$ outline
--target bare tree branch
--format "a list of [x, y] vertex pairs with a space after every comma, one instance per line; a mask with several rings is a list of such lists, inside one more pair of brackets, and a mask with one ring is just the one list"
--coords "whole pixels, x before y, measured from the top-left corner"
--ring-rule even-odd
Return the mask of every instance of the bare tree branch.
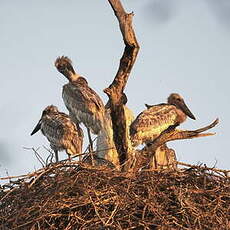
[[202, 133], [214, 127], [218, 124], [219, 120], [217, 119], [209, 125], [199, 129], [191, 131], [185, 130], [180, 130], [174, 129], [172, 130], [168, 129], [163, 132], [162, 133], [159, 137], [155, 139], [149, 147], [146, 148], [151, 148], [151, 152], [155, 152], [158, 147], [166, 143], [167, 142], [174, 140], [189, 139], [201, 137], [214, 135], [216, 133]]
[[108, 88], [104, 89], [104, 91], [108, 96], [110, 101], [111, 115], [114, 133], [114, 140], [117, 151], [119, 155], [119, 159], [121, 166], [127, 159], [127, 154], [128, 150], [129, 142], [126, 135], [126, 131], [128, 128], [126, 126], [124, 108], [124, 101], [122, 100], [123, 92], [125, 88], [129, 75], [134, 64], [139, 50], [139, 46], [137, 41], [135, 35], [134, 31], [132, 27], [132, 21], [133, 13], [127, 14], [124, 9], [120, 1], [121, 0], [108, 0], [119, 22], [120, 29], [124, 40], [125, 48], [120, 63], [118, 71], [112, 83]]
[[204, 166], [200, 165], [193, 165], [186, 163], [178, 161], [176, 162], [179, 166], [180, 165], [188, 167], [195, 169], [201, 169], [208, 170], [218, 173], [218, 175], [221, 175], [222, 172], [226, 177], [230, 177], [229, 172], [230, 174], [230, 170], [225, 170], [216, 168], [215, 166], [213, 167], [207, 167], [205, 164]]
[[138, 153], [137, 157], [138, 161], [135, 163], [134, 170], [137, 170], [142, 167], [150, 166], [153, 158], [156, 152], [161, 146], [170, 141], [176, 140], [187, 139], [209, 136], [216, 134], [214, 133], [202, 133], [214, 127], [218, 124], [219, 120], [217, 119], [209, 125], [199, 129], [190, 131], [186, 130], [179, 130], [172, 128], [170, 128], [161, 133], [162, 134], [151, 143], [145, 147], [139, 152]]
[[199, 129], [193, 130], [188, 131], [188, 130], [168, 129], [161, 133], [161, 135], [157, 138], [149, 145], [145, 147], [142, 151], [145, 151], [152, 154], [153, 155], [158, 147], [159, 147], [167, 142], [176, 140], [189, 139], [201, 137], [203, 137], [215, 135], [215, 133], [202, 133], [214, 127], [219, 123], [219, 119], [217, 119], [214, 121], [209, 125]]

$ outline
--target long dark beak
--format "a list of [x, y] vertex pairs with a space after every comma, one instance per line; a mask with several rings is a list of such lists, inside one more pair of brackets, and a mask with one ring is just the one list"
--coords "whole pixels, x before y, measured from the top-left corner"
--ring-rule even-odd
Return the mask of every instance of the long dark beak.
[[195, 117], [187, 106], [183, 100], [182, 102], [178, 103], [178, 105], [183, 112], [192, 119], [196, 120], [196, 118]]
[[147, 104], [145, 104], [146, 108], [148, 109], [152, 107], [151, 105]]
[[40, 130], [41, 126], [41, 120], [39, 120], [38, 124], [36, 126], [33, 131], [32, 130], [31, 136]]

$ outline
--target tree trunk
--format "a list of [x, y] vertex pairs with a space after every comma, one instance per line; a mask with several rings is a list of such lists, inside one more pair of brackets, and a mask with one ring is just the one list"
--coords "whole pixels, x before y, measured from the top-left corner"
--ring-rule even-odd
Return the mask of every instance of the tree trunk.
[[120, 1], [121, 0], [108, 0], [119, 22], [120, 28], [124, 41], [125, 47], [123, 55], [120, 60], [120, 63], [118, 71], [112, 83], [108, 88], [104, 89], [104, 92], [108, 95], [110, 102], [111, 115], [114, 139], [114, 142], [119, 156], [119, 160], [121, 167], [127, 161], [129, 149], [130, 143], [129, 145], [130, 140], [127, 138], [128, 128], [126, 124], [126, 121], [123, 97], [123, 93], [129, 76], [132, 68], [134, 64], [139, 50], [139, 46], [136, 39], [134, 31], [132, 27], [132, 21], [133, 13], [127, 14], [124, 9]]

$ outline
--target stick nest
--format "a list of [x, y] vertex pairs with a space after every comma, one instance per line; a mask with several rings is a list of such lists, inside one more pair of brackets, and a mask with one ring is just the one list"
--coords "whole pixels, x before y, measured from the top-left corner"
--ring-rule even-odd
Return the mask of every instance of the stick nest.
[[199, 166], [172, 171], [144, 171], [133, 173], [124, 173], [102, 167], [80, 166], [75, 162], [50, 165], [32, 174], [28, 174], [1, 187], [0, 196], [0, 229], [8, 230], [19, 229], [53, 229], [75, 230], [80, 229], [158, 229], [230, 229], [230, 178]]

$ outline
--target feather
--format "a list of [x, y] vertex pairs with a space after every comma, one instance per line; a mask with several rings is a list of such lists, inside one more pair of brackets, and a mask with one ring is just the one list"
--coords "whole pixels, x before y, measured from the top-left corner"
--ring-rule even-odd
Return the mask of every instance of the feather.
[[66, 114], [58, 111], [56, 107], [54, 106], [48, 106], [43, 112], [41, 119], [40, 118], [41, 130], [42, 134], [47, 138], [50, 143], [51, 148], [55, 151], [67, 150], [68, 155], [73, 155], [78, 154], [82, 152], [83, 136], [83, 132], [79, 126], [79, 125], [71, 121], [70, 117]]
[[130, 127], [130, 133], [132, 142], [136, 145], [148, 142], [153, 140], [158, 136], [165, 130], [170, 126], [183, 122], [186, 118], [186, 116], [180, 110], [175, 107], [177, 106], [166, 104], [158, 104], [160, 105], [150, 106], [145, 110], [137, 116], [137, 117], [133, 122]]
[[70, 113], [73, 118], [73, 120], [84, 123], [84, 125], [90, 129], [94, 134], [98, 134], [102, 126], [103, 120], [103, 119], [105, 112], [104, 105], [102, 101], [95, 91], [89, 87], [86, 81], [83, 81], [83, 79], [81, 76], [80, 78], [73, 82], [74, 83], [70, 82], [69, 83], [63, 86], [63, 92], [62, 96], [65, 104]]
[[56, 58], [55, 65], [58, 71], [64, 75], [69, 81], [69, 83], [63, 86], [62, 96], [66, 106], [69, 111], [70, 115], [74, 122], [81, 123], [81, 122], [95, 134], [99, 133], [104, 123], [105, 111], [104, 105], [101, 99], [94, 90], [89, 87], [87, 80], [76, 73], [72, 65], [72, 61], [66, 56]]

